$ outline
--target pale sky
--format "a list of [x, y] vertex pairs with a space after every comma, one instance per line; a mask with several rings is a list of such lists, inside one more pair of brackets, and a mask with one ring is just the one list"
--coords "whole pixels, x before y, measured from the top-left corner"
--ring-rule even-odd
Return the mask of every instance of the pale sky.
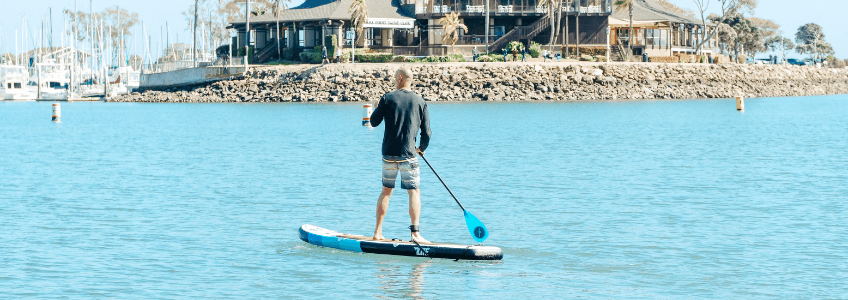
[[[828, 0], [801, 2], [794, 0], [759, 0], [759, 6], [755, 12], [755, 16], [772, 20], [781, 26], [785, 36], [794, 40], [794, 34], [801, 25], [811, 22], [817, 23], [823, 27], [827, 41], [832, 44], [839, 58], [848, 58], [848, 32], [839, 29], [842, 25], [839, 20], [848, 9], [848, 1], [840, 0]], [[61, 10], [74, 8], [74, 0], [31, 0], [27, 1], [11, 0], [4, 0], [0, 12], [0, 53], [15, 52], [15, 30], [17, 30], [20, 39], [23, 18], [26, 17], [29, 40], [28, 49], [33, 48], [32, 41], [37, 39], [42, 20], [48, 16], [49, 8], [53, 8], [54, 38], [54, 45], [59, 45], [63, 24]], [[159, 41], [160, 29], [167, 22], [170, 28], [172, 44], [179, 36], [179, 41], [187, 44], [191, 43], [191, 34], [187, 29], [187, 24], [180, 12], [187, 9], [194, 1], [188, 0], [151, 0], [139, 1], [95, 0], [93, 6], [95, 11], [101, 11], [106, 7], [117, 5], [132, 12], [137, 12], [155, 43]], [[669, 0], [673, 3], [685, 8], [694, 9], [693, 0]], [[88, 13], [89, 1], [77, 0], [77, 8]], [[711, 9], [718, 10], [717, 0], [712, 0], [713, 4]], [[299, 5], [304, 0], [294, 0], [293, 6]], [[136, 30], [141, 37], [141, 27]], [[135, 45], [141, 45], [140, 39]], [[799, 56], [793, 52], [792, 56]]]

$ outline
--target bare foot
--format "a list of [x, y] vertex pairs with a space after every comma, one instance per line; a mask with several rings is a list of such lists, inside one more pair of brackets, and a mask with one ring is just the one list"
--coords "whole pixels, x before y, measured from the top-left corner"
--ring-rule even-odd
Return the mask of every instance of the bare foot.
[[381, 235], [376, 235], [372, 237], [372, 240], [385, 240], [385, 238]]
[[412, 235], [412, 241], [418, 242], [419, 244], [422, 243], [430, 243], [429, 241], [420, 236], [420, 234], [416, 234], [418, 235]]

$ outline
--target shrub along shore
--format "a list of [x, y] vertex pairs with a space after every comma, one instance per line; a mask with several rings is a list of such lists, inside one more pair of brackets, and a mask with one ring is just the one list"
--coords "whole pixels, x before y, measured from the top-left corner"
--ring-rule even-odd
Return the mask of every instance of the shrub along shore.
[[110, 98], [108, 102], [276, 102], [377, 101], [382, 94], [394, 90], [393, 75], [399, 66], [408, 66], [416, 75], [412, 88], [430, 101], [522, 101], [545, 100], [563, 101], [637, 99], [686, 99], [746, 97], [768, 97], [848, 94], [848, 68], [837, 69], [771, 65], [629, 63], [475, 63], [403, 63], [266, 66], [251, 67], [243, 76], [207, 84], [163, 91], [148, 91]]

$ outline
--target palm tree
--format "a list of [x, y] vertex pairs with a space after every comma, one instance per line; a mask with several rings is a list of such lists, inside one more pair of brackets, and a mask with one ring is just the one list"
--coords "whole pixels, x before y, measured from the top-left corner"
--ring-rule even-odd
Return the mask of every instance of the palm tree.
[[560, 0], [540, 0], [538, 3], [539, 6], [547, 6], [545, 17], [548, 18], [550, 25], [551, 29], [551, 33], [548, 45], [550, 49], [554, 42], [558, 33], [558, 21], [561, 16], [561, 11], [560, 6], [563, 2]]
[[356, 34], [352, 46], [353, 51], [351, 55], [351, 61], [353, 62], [355, 55], [355, 45], [357, 40], [361, 38], [365, 23], [368, 18], [368, 10], [366, 4], [366, 0], [354, 0], [351, 5], [350, 9], [351, 15], [351, 23], [355, 30]]
[[276, 23], [276, 32], [278, 36], [276, 37], [277, 43], [278, 57], [278, 61], [282, 60], [281, 50], [280, 43], [280, 38], [285, 35], [280, 32], [279, 17], [280, 13], [288, 8], [288, 4], [292, 1], [290, 0], [274, 0], [273, 13]]
[[439, 19], [439, 24], [443, 26], [444, 33], [442, 36], [442, 44], [447, 44], [454, 45], [458, 39], [459, 35], [458, 29], [461, 29], [467, 31], [468, 29], [466, 25], [464, 25], [457, 12], [452, 12]]
[[629, 22], [628, 45], [628, 51], [627, 56], [629, 62], [632, 54], [632, 45], [634, 32], [633, 29], [633, 12], [634, 0], [618, 0], [614, 3], [617, 11], [624, 10], [628, 10], [629, 14]]

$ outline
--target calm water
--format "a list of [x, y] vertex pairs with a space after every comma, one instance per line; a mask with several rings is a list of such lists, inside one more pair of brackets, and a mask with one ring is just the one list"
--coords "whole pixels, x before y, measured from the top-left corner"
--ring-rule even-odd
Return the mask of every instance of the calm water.
[[[380, 190], [380, 142], [383, 127], [372, 130], [360, 127], [361, 104], [152, 104], [62, 103], [63, 121], [52, 123], [50, 103], [0, 103], [0, 298], [81, 298], [475, 298], [848, 298], [848, 157], [848, 96], [748, 99], [745, 113], [736, 112], [733, 100], [582, 103], [435, 103], [430, 106], [434, 136], [427, 156], [467, 208], [487, 224], [492, 233], [486, 244], [504, 248], [504, 262], [460, 262], [351, 253], [307, 245], [298, 239], [297, 228], [306, 223], [351, 233], [372, 234], [375, 202]], [[423, 201], [422, 233], [429, 240], [473, 244], [458, 207], [428, 169], [422, 169]], [[408, 237], [406, 193], [396, 190], [384, 228], [387, 237]]]

